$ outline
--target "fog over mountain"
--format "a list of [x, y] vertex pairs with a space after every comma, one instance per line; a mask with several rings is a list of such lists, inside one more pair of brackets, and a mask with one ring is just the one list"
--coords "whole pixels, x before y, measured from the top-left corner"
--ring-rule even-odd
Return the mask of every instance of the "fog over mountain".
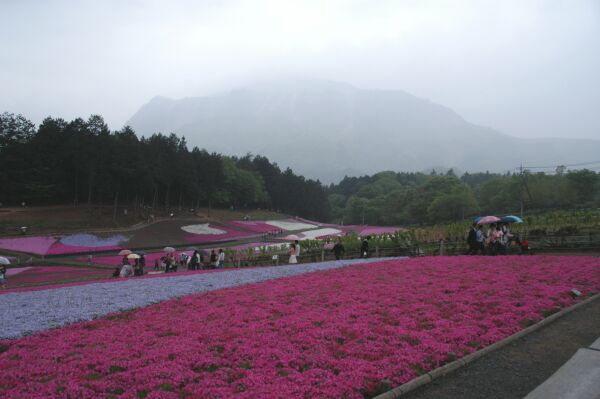
[[361, 89], [348, 84], [328, 81], [291, 79], [260, 84], [212, 96], [177, 99], [155, 97], [132, 116], [128, 122], [138, 134], [148, 136], [155, 132], [184, 134], [189, 144], [228, 155], [261, 154], [277, 162], [282, 168], [291, 167], [294, 171], [327, 183], [337, 181], [347, 175], [372, 174], [383, 170], [416, 171], [442, 166], [463, 171], [513, 171], [520, 165], [556, 165], [596, 160], [600, 151], [600, 140], [568, 139], [523, 139], [470, 123], [449, 108], [398, 90]]

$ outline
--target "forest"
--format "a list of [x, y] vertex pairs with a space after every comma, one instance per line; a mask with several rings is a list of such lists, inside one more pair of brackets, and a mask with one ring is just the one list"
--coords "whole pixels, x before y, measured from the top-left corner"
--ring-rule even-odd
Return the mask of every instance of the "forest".
[[97, 204], [114, 205], [116, 214], [117, 205], [125, 204], [137, 210], [141, 207], [165, 210], [197, 208], [201, 206], [272, 209], [293, 215], [322, 220], [329, 219], [329, 206], [325, 188], [317, 181], [298, 176], [289, 169], [282, 170], [265, 157], [249, 155], [239, 158], [208, 152], [197, 147], [189, 149], [184, 137], [160, 134], [139, 138], [130, 127], [111, 132], [101, 116], [93, 115], [86, 120], [78, 118], [69, 122], [59, 118], [46, 118], [38, 127], [21, 115], [2, 113], [0, 117], [0, 202], [6, 205], [72, 204], [78, 206]]
[[526, 170], [503, 174], [486, 172], [482, 173], [466, 173], [459, 177], [451, 170], [441, 175], [434, 171], [428, 174], [383, 172], [370, 176], [344, 178], [339, 184], [329, 186], [328, 191], [332, 220], [349, 224], [360, 223], [398, 225], [412, 225], [462, 221], [478, 215], [526, 214], [531, 215], [558, 210], [588, 209], [600, 207], [600, 176], [594, 171], [585, 169], [569, 171], [559, 165], [554, 174], [536, 173]]
[[337, 184], [325, 186], [319, 182], [296, 174], [289, 168], [283, 170], [264, 156], [250, 154], [240, 157], [211, 153], [197, 147], [189, 148], [185, 138], [172, 134], [157, 133], [147, 137], [139, 137], [129, 126], [112, 132], [100, 115], [92, 115], [86, 120], [78, 118], [68, 122], [62, 119], [48, 117], [38, 127], [21, 115], [2, 113], [0, 117], [0, 204], [11, 205], [25, 203], [33, 205], [58, 204], [71, 204], [75, 206], [112, 205], [116, 210], [118, 205], [167, 211], [202, 207], [253, 208], [276, 210], [295, 216], [344, 224], [413, 225], [461, 221], [483, 214], [532, 214], [555, 210], [600, 208], [600, 175], [591, 169], [569, 170], [561, 165], [551, 174], [531, 172], [527, 169], [503, 174], [486, 172], [457, 175], [451, 170], [443, 174], [385, 171], [370, 176], [346, 177]]

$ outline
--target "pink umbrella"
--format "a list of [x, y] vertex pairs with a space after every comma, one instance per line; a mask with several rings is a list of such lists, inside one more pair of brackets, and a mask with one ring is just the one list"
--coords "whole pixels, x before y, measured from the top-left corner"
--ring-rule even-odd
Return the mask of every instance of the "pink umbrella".
[[132, 251], [125, 249], [121, 250], [118, 254], [118, 255], [123, 256], [124, 256], [128, 255], [132, 253]]
[[480, 218], [477, 222], [477, 224], [486, 224], [495, 223], [500, 221], [502, 220], [498, 217], [494, 216], [487, 216]]

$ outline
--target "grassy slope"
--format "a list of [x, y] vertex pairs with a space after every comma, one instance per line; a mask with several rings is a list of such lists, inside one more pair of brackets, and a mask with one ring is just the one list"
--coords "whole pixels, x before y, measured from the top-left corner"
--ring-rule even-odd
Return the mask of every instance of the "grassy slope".
[[[135, 217], [130, 207], [128, 215], [124, 215], [123, 208], [119, 208], [116, 223], [113, 219], [113, 210], [112, 206], [88, 208], [84, 206], [79, 207], [67, 206], [47, 206], [43, 207], [9, 208], [0, 208], [0, 236], [14, 236], [20, 234], [19, 227], [28, 226], [28, 235], [84, 231], [89, 232], [115, 229], [120, 230], [129, 228], [148, 220], [139, 216]], [[241, 219], [248, 214], [252, 219], [279, 219], [288, 217], [287, 215], [261, 210], [247, 210], [211, 209], [208, 219], [208, 209], [202, 207], [194, 214], [185, 211], [177, 212], [175, 217], [196, 218], [203, 220], [223, 221]], [[159, 211], [154, 214], [158, 218], [169, 216], [163, 211]]]

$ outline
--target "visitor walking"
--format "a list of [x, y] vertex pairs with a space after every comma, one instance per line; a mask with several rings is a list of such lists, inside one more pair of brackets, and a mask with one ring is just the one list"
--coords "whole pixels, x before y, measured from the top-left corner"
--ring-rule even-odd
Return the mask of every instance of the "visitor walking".
[[289, 262], [290, 264], [294, 264], [298, 263], [297, 259], [296, 250], [296, 246], [293, 242], [290, 246], [289, 253]]
[[6, 280], [6, 275], [7, 269], [5, 265], [0, 265], [0, 283], [2, 286], [2, 288], [5, 288]]
[[468, 248], [466, 254], [467, 255], [472, 255], [476, 253], [477, 251], [477, 237], [476, 239], [477, 231], [477, 223], [473, 223], [473, 224], [470, 228], [467, 237], [467, 244]]
[[485, 238], [484, 234], [482, 230], [482, 226], [481, 225], [477, 225], [476, 230], [476, 249], [474, 254], [472, 255], [477, 255], [478, 251], [479, 252], [483, 255], [485, 254], [485, 245], [484, 247]]
[[215, 268], [218, 266], [218, 262], [217, 255], [214, 250], [215, 249], [211, 250], [210, 259], [210, 268]]
[[294, 245], [295, 243], [296, 253], [296, 258], [298, 262], [300, 259], [301, 252], [301, 248], [300, 244], [298, 240], [295, 240]]
[[218, 260], [218, 268], [223, 268], [224, 266], [225, 258], [225, 254], [223, 249], [219, 249]]
[[360, 252], [361, 252], [360, 256], [363, 258], [368, 258], [369, 256], [369, 248], [368, 237], [364, 239], [363, 240], [361, 246]]
[[338, 240], [335, 245], [334, 244], [333, 250], [336, 260], [341, 260], [343, 257], [345, 253], [345, 249], [341, 241], [341, 239], [338, 239]]
[[189, 262], [188, 265], [188, 270], [198, 270], [199, 268], [199, 262], [200, 262], [199, 258], [199, 254], [197, 250], [195, 250], [191, 257]]
[[487, 233], [487, 254], [492, 256], [496, 255], [496, 249], [497, 251], [496, 242], [497, 237], [496, 232], [496, 226], [495, 224], [491, 224], [489, 229]]
[[182, 268], [186, 265], [187, 261], [187, 254], [184, 253], [186, 252], [182, 252], [179, 257], [179, 264]]
[[130, 277], [134, 274], [132, 266], [128, 263], [125, 263], [122, 267], [120, 273], [120, 277], [124, 278], [126, 277]]

